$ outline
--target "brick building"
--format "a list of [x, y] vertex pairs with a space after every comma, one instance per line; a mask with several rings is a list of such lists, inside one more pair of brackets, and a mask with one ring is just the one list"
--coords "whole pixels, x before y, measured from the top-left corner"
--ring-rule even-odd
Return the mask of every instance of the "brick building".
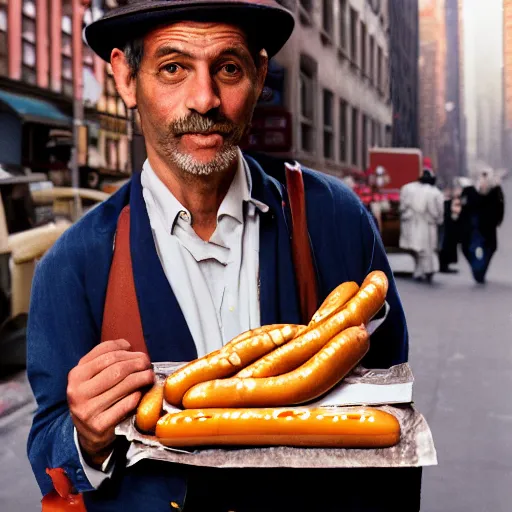
[[57, 182], [69, 182], [69, 173], [60, 171], [69, 169], [71, 146], [73, 142], [73, 101], [83, 99], [83, 130], [78, 158], [81, 169], [81, 185], [98, 186], [98, 175], [113, 174], [119, 177], [131, 171], [130, 145], [131, 135], [131, 115], [117, 95], [109, 66], [96, 56], [82, 41], [83, 26], [115, 4], [110, 0], [103, 2], [84, 0], [0, 0], [0, 163], [28, 166], [35, 171], [48, 172]]

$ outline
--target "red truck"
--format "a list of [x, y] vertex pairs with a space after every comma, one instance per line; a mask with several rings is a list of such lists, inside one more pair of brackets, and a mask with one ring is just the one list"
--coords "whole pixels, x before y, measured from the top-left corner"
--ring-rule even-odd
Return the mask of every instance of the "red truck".
[[380, 214], [379, 224], [384, 245], [389, 249], [398, 249], [399, 245], [400, 227], [399, 204], [401, 186], [418, 179], [422, 172], [424, 159], [421, 150], [417, 148], [399, 148], [377, 147], [369, 149], [370, 181], [381, 202], [380, 208], [374, 210]]

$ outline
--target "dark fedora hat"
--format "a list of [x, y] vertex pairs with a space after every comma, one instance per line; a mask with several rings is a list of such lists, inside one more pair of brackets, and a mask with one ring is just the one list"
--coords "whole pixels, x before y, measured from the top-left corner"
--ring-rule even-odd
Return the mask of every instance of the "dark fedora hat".
[[213, 21], [235, 24], [242, 27], [251, 39], [267, 51], [270, 57], [276, 54], [288, 40], [294, 28], [294, 19], [292, 13], [273, 0], [129, 0], [126, 5], [115, 9], [86, 27], [85, 34], [88, 45], [103, 59], [109, 63], [111, 52], [114, 48], [123, 48], [127, 42], [141, 36], [163, 24], [186, 20], [199, 21]]

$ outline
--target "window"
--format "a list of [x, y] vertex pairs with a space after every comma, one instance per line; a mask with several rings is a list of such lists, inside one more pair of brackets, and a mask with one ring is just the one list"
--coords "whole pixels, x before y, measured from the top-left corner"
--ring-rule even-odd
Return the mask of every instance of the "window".
[[300, 21], [304, 24], [309, 26], [312, 22], [313, 0], [299, 0], [299, 7]]
[[7, 15], [7, 4], [8, 0], [0, 0], [0, 75], [8, 75], [8, 60], [7, 37], [8, 20]]
[[376, 86], [377, 84], [377, 88], [380, 92], [382, 89], [382, 78], [383, 53], [382, 49], [379, 45], [377, 52], [377, 81]]
[[373, 86], [375, 77], [374, 78], [375, 62], [375, 40], [374, 36], [371, 35], [369, 38], [369, 54], [368, 71], [368, 75], [371, 83]]
[[376, 121], [375, 120], [373, 130], [374, 128], [374, 135], [373, 139], [374, 139], [373, 145], [377, 147], [381, 147], [381, 130], [378, 121]]
[[361, 52], [361, 72], [363, 76], [367, 74], [367, 46], [366, 42], [367, 36], [366, 24], [362, 21], [360, 24]]
[[72, 97], [74, 92], [73, 89], [73, 61], [72, 57], [73, 53], [72, 42], [72, 0], [63, 0], [62, 5], [62, 17], [61, 21], [62, 41], [61, 55], [62, 59], [62, 70], [61, 74], [62, 92], [67, 96]]
[[314, 152], [315, 139], [314, 135], [315, 125], [315, 93], [316, 63], [309, 57], [302, 54], [301, 59], [299, 83], [300, 95], [300, 146], [302, 150], [310, 153]]
[[24, 0], [22, 10], [22, 80], [32, 85], [36, 85], [36, 6], [34, 1], [30, 0]]
[[322, 0], [322, 27], [324, 32], [331, 38], [333, 34], [333, 7], [332, 0]]
[[387, 93], [388, 85], [388, 58], [383, 56], [382, 82], [381, 90], [383, 94], [387, 96], [386, 91]]
[[106, 109], [107, 113], [117, 117], [127, 118], [126, 108], [123, 102], [117, 92], [116, 86], [111, 66], [107, 65], [105, 76], [104, 89], [104, 94], [106, 98]]
[[368, 143], [368, 120], [367, 116], [363, 114], [362, 119], [362, 152], [363, 150], [362, 166], [363, 170], [366, 170], [367, 166]]
[[347, 42], [347, 28], [346, 24], [347, 20], [347, 0], [339, 0], [339, 44], [340, 48], [346, 50]]
[[333, 93], [325, 88], [323, 94], [323, 122], [324, 130], [323, 138], [324, 158], [329, 159], [333, 159], [334, 157], [333, 136], [334, 126], [333, 118], [334, 100]]
[[351, 125], [352, 131], [351, 135], [352, 141], [352, 148], [351, 161], [354, 166], [358, 166], [358, 130], [359, 126], [358, 123], [359, 117], [359, 113], [356, 108], [352, 108], [352, 114]]
[[344, 100], [340, 100], [339, 109], [339, 158], [341, 162], [347, 162], [347, 108], [348, 108], [347, 104]]
[[354, 8], [350, 8], [350, 57], [353, 64], [357, 64], [357, 35], [358, 19], [358, 15]]

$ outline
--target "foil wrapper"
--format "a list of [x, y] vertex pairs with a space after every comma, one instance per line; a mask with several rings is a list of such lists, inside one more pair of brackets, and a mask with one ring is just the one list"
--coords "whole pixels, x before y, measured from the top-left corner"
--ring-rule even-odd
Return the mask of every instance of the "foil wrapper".
[[[437, 456], [431, 432], [426, 420], [414, 406], [412, 399], [413, 374], [408, 363], [381, 370], [368, 369], [358, 366], [335, 388], [315, 403], [293, 408], [327, 407], [341, 410], [366, 405], [391, 413], [398, 419], [401, 429], [401, 440], [396, 446], [388, 448], [362, 449], [283, 447], [224, 447], [189, 449], [167, 447], [160, 444], [156, 437], [140, 433], [135, 426], [135, 416], [128, 418], [116, 427], [116, 434], [127, 438], [131, 443], [127, 455], [127, 466], [131, 466], [144, 459], [150, 459], [188, 465], [223, 468], [360, 468], [383, 467], [419, 467], [437, 465]], [[154, 363], [155, 372], [162, 379], [186, 363]], [[168, 412], [180, 410], [164, 402], [164, 409]]]

